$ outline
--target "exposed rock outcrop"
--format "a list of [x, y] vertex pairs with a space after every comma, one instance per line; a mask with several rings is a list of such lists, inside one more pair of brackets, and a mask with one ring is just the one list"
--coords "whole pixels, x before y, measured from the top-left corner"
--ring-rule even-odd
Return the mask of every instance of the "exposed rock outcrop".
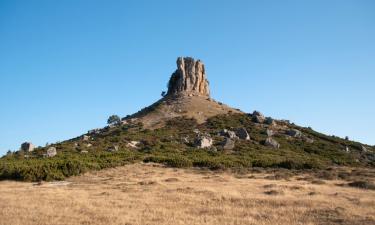
[[236, 133], [236, 134], [238, 137], [239, 138], [243, 140], [250, 140], [250, 137], [246, 129], [244, 128], [239, 128], [235, 131]]
[[32, 152], [35, 148], [35, 147], [32, 143], [28, 142], [24, 142], [21, 146], [21, 150], [28, 152]]
[[53, 157], [57, 155], [57, 151], [55, 147], [50, 147], [47, 149], [46, 156], [47, 157]]
[[254, 111], [252, 115], [252, 118], [253, 122], [259, 123], [263, 123], [265, 120], [265, 116], [261, 113], [258, 111]]
[[177, 60], [177, 69], [172, 75], [168, 84], [168, 91], [167, 95], [185, 94], [190, 95], [195, 95], [193, 94], [204, 96], [210, 96], [209, 83], [207, 79], [206, 80], [205, 68], [204, 64], [200, 60], [196, 60], [190, 57], [179, 57]]

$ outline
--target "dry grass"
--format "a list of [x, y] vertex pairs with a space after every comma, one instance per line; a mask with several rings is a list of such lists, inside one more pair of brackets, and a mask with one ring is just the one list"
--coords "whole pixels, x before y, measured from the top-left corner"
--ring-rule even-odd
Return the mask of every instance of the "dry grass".
[[321, 183], [313, 184], [308, 180], [301, 179], [304, 174], [284, 179], [265, 179], [274, 175], [271, 171], [242, 174], [235, 174], [194, 169], [178, 169], [166, 168], [157, 164], [134, 164], [127, 166], [90, 173], [77, 177], [71, 178], [64, 182], [40, 183], [27, 183], [4, 181], [0, 182], [0, 225], [51, 224], [95, 224], [174, 224], [289, 224], [345, 224], [349, 225], [362, 224], [375, 224], [375, 191], [349, 187], [344, 180], [327, 180]]

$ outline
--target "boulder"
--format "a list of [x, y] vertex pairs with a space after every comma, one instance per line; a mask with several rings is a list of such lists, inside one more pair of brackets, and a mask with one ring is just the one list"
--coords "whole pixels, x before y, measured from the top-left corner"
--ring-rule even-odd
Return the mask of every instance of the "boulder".
[[302, 137], [302, 132], [296, 129], [292, 129], [287, 131], [287, 135], [289, 135], [289, 136], [297, 138]]
[[46, 156], [47, 157], [53, 157], [57, 155], [57, 151], [55, 147], [50, 147], [47, 149]]
[[213, 141], [212, 138], [211, 138], [207, 136], [199, 136], [201, 137], [197, 137], [194, 144], [196, 146], [194, 147], [201, 148], [209, 148], [213, 145]]
[[244, 140], [250, 140], [250, 137], [246, 129], [244, 128], [239, 128], [238, 130], [237, 128], [235, 132], [238, 138]]
[[258, 123], [263, 123], [265, 120], [265, 118], [263, 114], [258, 111], [254, 111], [252, 115], [252, 121]]
[[93, 145], [90, 143], [89, 143], [85, 146], [88, 148], [92, 147]]
[[220, 131], [219, 135], [222, 136], [227, 137], [233, 139], [238, 139], [238, 138], [235, 132], [230, 130], [224, 129], [221, 131]]
[[225, 139], [221, 144], [221, 145], [224, 151], [225, 150], [232, 150], [235, 146], [235, 141], [229, 138], [225, 138]]
[[87, 150], [83, 150], [79, 152], [82, 154], [87, 154], [89, 152]]
[[276, 149], [280, 148], [280, 144], [275, 140], [272, 138], [270, 137], [266, 139], [264, 145], [265, 143], [265, 146], [271, 147]]
[[21, 150], [28, 152], [32, 152], [35, 148], [35, 146], [30, 142], [23, 142], [25, 143], [21, 144]]
[[115, 145], [113, 146], [112, 146], [108, 148], [107, 147], [107, 151], [112, 152], [117, 152], [119, 150], [119, 146]]

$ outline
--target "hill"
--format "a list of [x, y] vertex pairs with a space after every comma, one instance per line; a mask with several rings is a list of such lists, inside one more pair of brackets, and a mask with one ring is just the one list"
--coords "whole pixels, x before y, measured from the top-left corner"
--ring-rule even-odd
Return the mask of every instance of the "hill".
[[22, 150], [7, 155], [0, 160], [0, 179], [34, 180], [56, 180], [88, 171], [118, 166], [138, 161], [162, 163], [174, 167], [206, 167], [212, 169], [234, 169], [258, 167], [269, 167], [295, 169], [323, 169], [332, 166], [348, 166], [375, 167], [375, 147], [333, 136], [325, 135], [317, 132], [310, 128], [301, 127], [286, 120], [277, 120], [270, 117], [266, 117], [259, 112], [247, 113], [232, 108], [211, 98], [204, 65], [201, 61], [190, 58], [177, 58], [177, 69], [170, 78], [168, 91], [162, 99], [150, 106], [138, 112], [104, 128], [92, 130], [81, 136], [48, 146], [32, 149], [29, 144]]

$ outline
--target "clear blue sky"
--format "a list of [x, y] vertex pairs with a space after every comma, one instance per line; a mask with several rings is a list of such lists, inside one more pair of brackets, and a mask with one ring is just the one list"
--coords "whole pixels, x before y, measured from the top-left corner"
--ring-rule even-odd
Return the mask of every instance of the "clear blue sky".
[[30, 141], [38, 145], [63, 140], [77, 136], [93, 128], [104, 126], [108, 115], [115, 114], [124, 116], [152, 103], [158, 99], [176, 65], [177, 56], [190, 56], [204, 60], [214, 98], [248, 112], [259, 110], [268, 116], [281, 119], [288, 119], [300, 125], [309, 126], [318, 131], [343, 137], [347, 135], [352, 139], [375, 145], [375, 1], [354, 0], [274, 1], [221, 1], [217, 0], [163, 1], [96, 1], [66, 0], [62, 1], [0, 0], [0, 156], [9, 149], [16, 150], [23, 141]]

